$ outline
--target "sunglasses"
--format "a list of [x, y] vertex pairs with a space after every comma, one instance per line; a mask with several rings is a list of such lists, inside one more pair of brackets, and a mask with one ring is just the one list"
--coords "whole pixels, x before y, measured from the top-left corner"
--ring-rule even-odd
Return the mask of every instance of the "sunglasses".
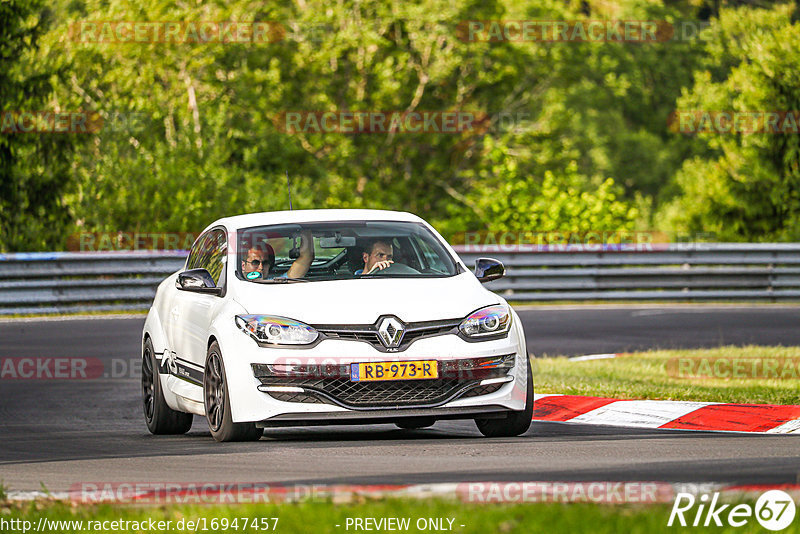
[[252, 268], [258, 269], [262, 264], [266, 267], [270, 265], [270, 263], [266, 261], [256, 260], [251, 260], [247, 261], [247, 260], [243, 263], [248, 263], [254, 267]]

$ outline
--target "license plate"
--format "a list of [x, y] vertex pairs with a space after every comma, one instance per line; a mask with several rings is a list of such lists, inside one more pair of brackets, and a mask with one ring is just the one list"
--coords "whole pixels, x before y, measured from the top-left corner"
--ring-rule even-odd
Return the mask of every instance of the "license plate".
[[434, 379], [438, 378], [438, 368], [436, 360], [425, 360], [421, 361], [385, 362], [355, 363], [351, 364], [351, 381], [375, 381], [398, 380], [411, 380]]

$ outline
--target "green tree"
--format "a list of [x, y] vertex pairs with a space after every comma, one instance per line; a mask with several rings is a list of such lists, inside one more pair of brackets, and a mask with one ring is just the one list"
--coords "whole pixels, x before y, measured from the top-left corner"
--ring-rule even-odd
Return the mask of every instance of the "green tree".
[[[613, 2], [417, 0], [269, 3], [247, 0], [185, 4], [169, 0], [59, 0], [51, 6], [52, 29], [28, 49], [14, 76], [47, 73], [49, 100], [12, 105], [94, 110], [106, 121], [101, 132], [78, 140], [69, 137], [3, 138], [18, 145], [15, 165], [30, 166], [4, 180], [2, 219], [21, 218], [12, 249], [53, 247], [71, 220], [71, 231], [196, 231], [220, 216], [288, 207], [285, 172], [291, 173], [295, 208], [360, 207], [411, 210], [431, 220], [447, 233], [495, 228], [609, 230], [654, 225], [648, 214], [682, 191], [682, 197], [670, 209], [682, 217], [676, 227], [703, 227], [720, 220], [715, 211], [703, 220], [701, 210], [684, 209], [693, 188], [713, 190], [687, 177], [695, 161], [699, 168], [720, 154], [714, 144], [668, 133], [666, 123], [683, 88], [693, 84], [693, 72], [707, 70], [716, 84], [744, 61], [736, 40], [674, 41], [663, 43], [593, 43], [469, 42], [457, 31], [462, 20], [575, 20], [620, 19], [680, 21], [713, 11], [706, 2], [619, 0]], [[457, 134], [385, 134], [285, 133], [278, 124], [282, 111], [396, 111], [465, 110], [490, 117], [476, 128]], [[275, 21], [288, 31], [279, 41], [266, 43], [81, 42], [70, 28], [84, 21], [227, 21]], [[776, 10], [774, 29], [791, 26], [786, 11]], [[35, 25], [34, 9], [18, 20], [21, 28]], [[47, 182], [46, 195], [31, 188]], [[33, 90], [19, 89], [17, 95], [34, 95]], [[740, 208], [740, 195], [729, 201]], [[25, 207], [32, 198], [38, 209]]]
[[280, 112], [298, 110], [322, 111], [339, 110], [412, 111], [460, 109], [482, 112], [498, 93], [508, 92], [527, 57], [510, 45], [475, 47], [459, 41], [455, 26], [462, 19], [501, 16], [502, 8], [491, 3], [479, 6], [434, 0], [411, 3], [350, 2], [334, 6], [318, 0], [265, 8], [263, 3], [241, 0], [189, 10], [166, 0], [142, 5], [124, 0], [105, 2], [89, 0], [84, 3], [73, 2], [63, 9], [64, 29], [81, 20], [275, 20], [290, 30], [282, 41], [259, 44], [80, 43], [70, 39], [65, 29], [51, 37], [75, 64], [73, 84], [63, 90], [80, 94], [84, 104], [109, 118], [116, 113], [140, 113], [149, 118], [138, 132], [101, 131], [92, 145], [83, 150], [77, 170], [79, 186], [71, 199], [83, 228], [94, 230], [197, 230], [216, 217], [233, 213], [287, 208], [285, 170], [292, 175], [295, 207], [379, 207], [410, 210], [427, 216], [444, 213], [454, 198], [448, 193], [462, 170], [482, 155], [471, 148], [481, 141], [483, 131], [454, 134], [351, 135], [307, 132], [289, 136], [274, 123]]
[[[71, 156], [77, 138], [70, 134], [14, 133], [10, 131], [0, 134], [0, 251], [17, 250], [47, 250], [62, 247], [71, 218], [65, 195], [72, 183]], [[11, 114], [18, 112], [54, 111], [62, 104], [54, 94], [54, 85], [66, 70], [61, 60], [49, 61], [40, 52], [41, 39], [52, 23], [52, 12], [39, 0], [3, 0], [0, 4], [0, 111]]]
[[[741, 241], [800, 240], [800, 138], [797, 133], [721, 133], [712, 129], [694, 136], [701, 155], [686, 160], [676, 176], [682, 195], [664, 210], [664, 215], [676, 229], [686, 232], [714, 232], [720, 240]], [[706, 32], [707, 67], [696, 73], [693, 87], [684, 91], [678, 102], [678, 110], [743, 111], [799, 111], [800, 107], [800, 82], [796, 75], [800, 65], [800, 24], [791, 22], [794, 5], [779, 5], [770, 10], [749, 8], [723, 9]]]
[[465, 228], [454, 227], [453, 221], [465, 219], [454, 211], [450, 217], [440, 222], [440, 226], [449, 233], [454, 234], [460, 230], [483, 230], [519, 232], [610, 232], [634, 229], [640, 213], [634, 202], [625, 200], [622, 189], [610, 178], [606, 178], [593, 185], [586, 176], [579, 174], [577, 162], [571, 162], [558, 174], [548, 170], [540, 177], [522, 174], [516, 160], [507, 157], [508, 148], [487, 136], [486, 141], [487, 156], [492, 165], [479, 174], [474, 188], [464, 200], [475, 215], [474, 222]]

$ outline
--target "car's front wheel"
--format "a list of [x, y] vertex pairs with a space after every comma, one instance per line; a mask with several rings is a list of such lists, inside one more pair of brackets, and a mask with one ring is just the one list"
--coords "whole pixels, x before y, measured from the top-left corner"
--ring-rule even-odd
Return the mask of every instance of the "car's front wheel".
[[193, 415], [173, 410], [165, 402], [158, 371], [158, 365], [150, 337], [145, 340], [143, 349], [141, 381], [142, 385], [144, 417], [149, 431], [153, 434], [184, 434], [191, 428]]
[[528, 360], [526, 402], [524, 410], [510, 412], [506, 418], [500, 419], [474, 419], [479, 430], [485, 437], [509, 437], [518, 436], [527, 432], [532, 422], [533, 408], [533, 382], [530, 362]]
[[214, 439], [219, 442], [240, 441], [254, 441], [260, 439], [263, 433], [262, 429], [256, 427], [255, 423], [234, 423], [232, 419], [230, 401], [224, 365], [219, 345], [215, 340], [208, 349], [203, 382], [205, 411], [211, 433]]

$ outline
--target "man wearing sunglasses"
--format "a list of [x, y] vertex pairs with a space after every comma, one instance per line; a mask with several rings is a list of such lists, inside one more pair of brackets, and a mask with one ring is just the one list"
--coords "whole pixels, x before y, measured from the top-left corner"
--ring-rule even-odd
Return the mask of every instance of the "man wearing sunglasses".
[[301, 233], [301, 243], [299, 249], [299, 255], [287, 272], [279, 276], [269, 276], [275, 262], [275, 256], [273, 247], [267, 243], [263, 242], [256, 243], [248, 250], [247, 255], [242, 262], [242, 273], [246, 279], [251, 280], [277, 278], [302, 278], [307, 272], [314, 258], [313, 239], [310, 229]]

